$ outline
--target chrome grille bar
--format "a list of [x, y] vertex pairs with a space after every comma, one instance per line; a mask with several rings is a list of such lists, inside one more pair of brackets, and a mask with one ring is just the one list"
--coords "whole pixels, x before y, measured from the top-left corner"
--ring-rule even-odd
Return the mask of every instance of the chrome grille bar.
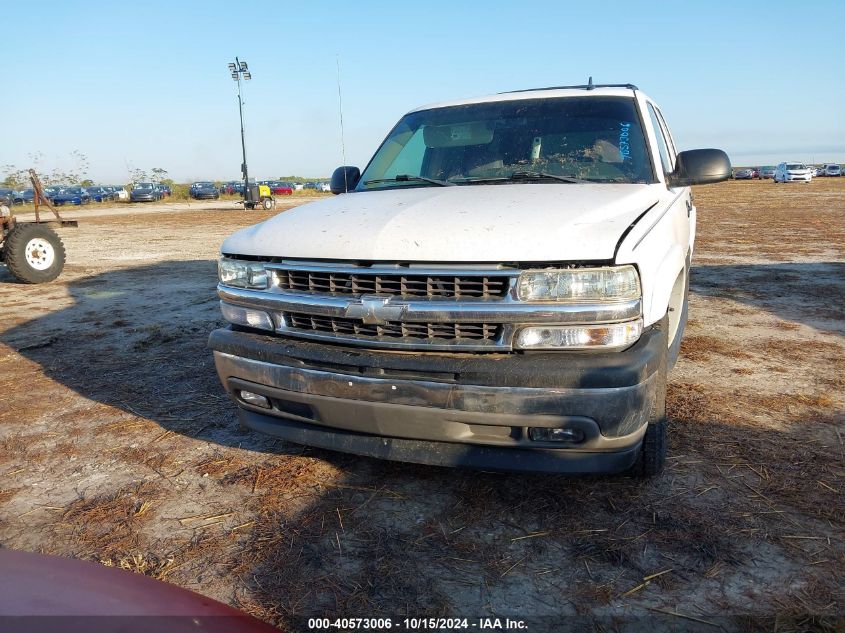
[[356, 271], [348, 270], [334, 270], [268, 265], [274, 287], [284, 291], [299, 293], [313, 293], [350, 296], [374, 295], [398, 296], [404, 298], [441, 299], [495, 299], [504, 297], [509, 292], [512, 275], [499, 274], [495, 271], [471, 271], [468, 275], [462, 271], [458, 274], [440, 270], [417, 271], [405, 268], [363, 268]]
[[[463, 301], [405, 300], [386, 298], [386, 304], [401, 309], [401, 322], [452, 323], [520, 323], [529, 324], [552, 323], [566, 324], [622, 322], [639, 317], [641, 313], [641, 301], [637, 299], [621, 302], [578, 304], [525, 303], [507, 299], [500, 301]], [[238, 305], [261, 308], [273, 312], [294, 312], [334, 318], [346, 318], [349, 306], [359, 302], [351, 298], [250, 290], [218, 285], [218, 294], [221, 300]]]

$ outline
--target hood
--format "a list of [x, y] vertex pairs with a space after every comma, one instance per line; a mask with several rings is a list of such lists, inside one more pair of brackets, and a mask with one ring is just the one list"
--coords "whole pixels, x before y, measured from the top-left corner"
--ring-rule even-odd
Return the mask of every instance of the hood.
[[238, 231], [223, 243], [221, 252], [234, 255], [315, 259], [434, 262], [490, 262], [612, 259], [617, 242], [627, 227], [660, 197], [654, 185], [624, 184], [520, 184], [413, 188], [349, 193], [293, 208], [257, 225]]

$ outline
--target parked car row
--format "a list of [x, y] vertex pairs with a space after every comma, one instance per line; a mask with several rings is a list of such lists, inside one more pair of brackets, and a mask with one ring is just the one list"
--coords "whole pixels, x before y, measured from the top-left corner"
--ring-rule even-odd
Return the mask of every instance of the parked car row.
[[[56, 205], [72, 204], [77, 205], [82, 205], [94, 202], [102, 202], [129, 199], [129, 194], [123, 186], [99, 185], [94, 186], [67, 185], [63, 186], [49, 186], [44, 188], [44, 194], [50, 202]], [[19, 190], [5, 188], [0, 190], [0, 195], [4, 195], [11, 199], [14, 204], [23, 204], [33, 202], [35, 197], [34, 189], [30, 188]]]
[[329, 192], [331, 191], [329, 182], [321, 181], [316, 182], [308, 182], [304, 184], [304, 189], [313, 190], [324, 192]]
[[[327, 181], [318, 181], [302, 183], [293, 183], [284, 181], [272, 180], [260, 180], [253, 184], [269, 186], [273, 195], [292, 195], [293, 191], [302, 190], [314, 190], [324, 192], [330, 192], [330, 183]], [[218, 190], [222, 194], [243, 194], [243, 181], [228, 181], [220, 186]]]
[[809, 165], [798, 162], [783, 162], [776, 166], [765, 166], [735, 169], [731, 178], [738, 180], [763, 179], [772, 179], [776, 182], [786, 182], [796, 180], [808, 183], [811, 178], [823, 176], [830, 177], [837, 177], [843, 175], [843, 168], [837, 163], [827, 163], [821, 166]]

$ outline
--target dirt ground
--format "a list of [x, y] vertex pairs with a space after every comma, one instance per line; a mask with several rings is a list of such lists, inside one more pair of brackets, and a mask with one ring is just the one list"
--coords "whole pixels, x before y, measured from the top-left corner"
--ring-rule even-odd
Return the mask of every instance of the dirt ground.
[[841, 630], [845, 614], [845, 192], [845, 177], [801, 185], [734, 181], [697, 189], [698, 238], [691, 283], [691, 316], [680, 360], [669, 381], [671, 449], [664, 475], [644, 482], [625, 477], [580, 478], [485, 473], [390, 463], [295, 446], [237, 429], [235, 411], [218, 382], [206, 341], [209, 332], [222, 324], [215, 293], [217, 248], [229, 233], [270, 215], [219, 204], [123, 208], [119, 213], [65, 210], [80, 226], [62, 231], [69, 262], [60, 280], [44, 286], [21, 286], [0, 266], [0, 546], [86, 559], [154, 576], [226, 602], [290, 631], [303, 630], [306, 616], [488, 616], [532, 618], [532, 630], [563, 621], [596, 630]]

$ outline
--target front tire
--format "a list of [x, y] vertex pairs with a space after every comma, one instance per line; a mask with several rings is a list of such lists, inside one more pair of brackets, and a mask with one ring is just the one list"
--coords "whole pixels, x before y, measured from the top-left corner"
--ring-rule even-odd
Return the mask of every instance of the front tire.
[[273, 202], [270, 198], [265, 198], [263, 201], [262, 205], [265, 210], [270, 210], [273, 206]]
[[32, 284], [48, 282], [57, 278], [64, 267], [66, 255], [62, 241], [54, 231], [47, 227], [37, 224], [19, 224], [11, 232], [8, 237], [4, 248], [5, 256], [5, 262], [13, 276], [20, 282]]
[[630, 472], [635, 478], [648, 478], [653, 477], [661, 473], [665, 465], [668, 442], [668, 423], [666, 415], [667, 373], [667, 359], [665, 355], [661, 360], [660, 367], [655, 376], [656, 383], [654, 399], [651, 408], [646, 432], [643, 438], [639, 457]]

